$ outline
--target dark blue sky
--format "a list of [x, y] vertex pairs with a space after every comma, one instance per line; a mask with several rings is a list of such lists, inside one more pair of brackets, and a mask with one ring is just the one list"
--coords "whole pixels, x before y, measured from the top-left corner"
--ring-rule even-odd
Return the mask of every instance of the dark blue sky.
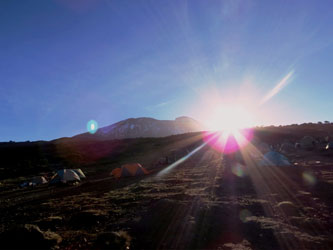
[[[0, 141], [13, 140], [47, 140], [85, 132], [87, 122], [94, 118], [102, 127], [126, 118], [147, 116], [162, 119], [172, 119], [181, 115], [188, 115], [205, 122], [212, 97], [217, 95], [224, 101], [249, 106], [256, 117], [256, 124], [284, 124], [314, 121], [333, 120], [332, 82], [333, 34], [333, 1], [258, 1], [250, 0], [206, 1], [156, 0], [152, 1], [100, 0], [13, 0], [0, 2], [0, 132]], [[289, 72], [291, 76], [288, 83], [263, 104], [258, 105], [260, 99], [267, 95]]]

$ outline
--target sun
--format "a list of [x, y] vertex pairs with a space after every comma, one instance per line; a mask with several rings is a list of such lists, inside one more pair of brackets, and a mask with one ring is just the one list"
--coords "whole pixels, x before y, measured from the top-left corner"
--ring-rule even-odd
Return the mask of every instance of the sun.
[[254, 122], [253, 117], [250, 111], [239, 105], [231, 104], [215, 105], [210, 111], [210, 119], [207, 119], [207, 127], [209, 131], [206, 131], [204, 134], [205, 141], [211, 146], [221, 152], [225, 154], [233, 153], [245, 147], [252, 140], [253, 136], [253, 130]]
[[250, 111], [239, 105], [235, 104], [223, 104], [225, 105], [220, 105], [211, 110], [211, 116], [209, 120], [208, 118], [207, 125], [208, 129], [214, 131], [227, 131], [233, 134], [241, 129], [253, 127], [254, 123], [253, 116]]

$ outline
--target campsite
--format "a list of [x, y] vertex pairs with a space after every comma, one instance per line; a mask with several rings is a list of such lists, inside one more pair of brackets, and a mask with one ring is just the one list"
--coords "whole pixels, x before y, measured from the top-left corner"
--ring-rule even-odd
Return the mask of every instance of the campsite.
[[4, 0], [0, 1], [0, 249], [95, 250], [312, 250], [333, 249], [333, 69], [333, 1], [273, 0]]
[[[319, 149], [311, 150], [307, 149], [271, 150], [272, 145], [283, 145], [284, 138], [290, 138], [290, 130], [294, 133], [295, 141], [303, 139], [302, 131], [309, 131], [309, 125], [294, 127], [258, 129], [256, 133], [260, 136], [253, 140], [253, 144], [261, 145], [262, 155], [258, 158], [253, 154], [252, 163], [244, 159], [227, 157], [208, 145], [204, 146], [186, 160], [182, 160], [188, 153], [194, 150], [204, 142], [202, 133], [193, 133], [161, 138], [151, 138], [125, 140], [122, 145], [117, 141], [109, 141], [108, 145], [119, 144], [111, 149], [117, 152], [84, 165], [79, 161], [70, 163], [81, 167], [81, 175], [87, 176], [75, 185], [39, 185], [21, 188], [5, 180], [1, 180], [1, 240], [6, 248], [52, 248], [57, 247], [64, 249], [238, 249], [312, 249], [333, 247], [333, 202], [333, 158]], [[89, 149], [93, 145], [103, 151], [103, 141], [89, 142]], [[321, 137], [322, 131], [312, 124], [312, 134], [317, 137]], [[160, 163], [160, 159], [168, 155], [169, 162]], [[40, 233], [40, 238], [31, 238], [35, 231]], [[76, 166], [73, 171], [67, 170], [73, 179]], [[75, 153], [87, 152], [85, 148]], [[180, 162], [176, 167], [172, 167], [175, 162]], [[67, 171], [61, 170], [60, 176]], [[47, 151], [43, 157], [49, 157]], [[67, 142], [62, 146], [68, 148]]]

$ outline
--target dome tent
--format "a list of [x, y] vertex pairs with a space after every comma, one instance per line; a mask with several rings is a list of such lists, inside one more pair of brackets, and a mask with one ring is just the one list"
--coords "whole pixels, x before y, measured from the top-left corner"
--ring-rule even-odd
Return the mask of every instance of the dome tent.
[[81, 179], [86, 178], [86, 177], [82, 170], [80, 169], [70, 169], [73, 170]]
[[79, 176], [74, 170], [68, 169], [61, 169], [63, 170], [58, 170], [57, 172], [52, 178], [50, 182], [50, 184], [60, 183], [77, 182], [77, 181], [80, 182], [81, 180]]
[[309, 150], [313, 150], [315, 146], [316, 142], [314, 138], [310, 136], [304, 136], [300, 141], [301, 149]]
[[275, 151], [270, 151], [263, 156], [263, 159], [259, 162], [259, 166], [291, 166], [291, 164], [287, 158], [283, 155]]
[[126, 164], [122, 166], [119, 168], [114, 169], [111, 173], [111, 175], [117, 178], [124, 177], [136, 176], [140, 176], [144, 175], [149, 174], [149, 171], [142, 167], [141, 164], [137, 163], [133, 163], [131, 164]]

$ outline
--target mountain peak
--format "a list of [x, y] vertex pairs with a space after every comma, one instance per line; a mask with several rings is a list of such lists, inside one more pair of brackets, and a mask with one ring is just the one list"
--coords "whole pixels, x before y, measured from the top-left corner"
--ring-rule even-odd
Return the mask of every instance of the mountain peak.
[[194, 121], [194, 119], [190, 117], [186, 116], [182, 116], [178, 117], [175, 119], [176, 121], [179, 120], [189, 120]]

